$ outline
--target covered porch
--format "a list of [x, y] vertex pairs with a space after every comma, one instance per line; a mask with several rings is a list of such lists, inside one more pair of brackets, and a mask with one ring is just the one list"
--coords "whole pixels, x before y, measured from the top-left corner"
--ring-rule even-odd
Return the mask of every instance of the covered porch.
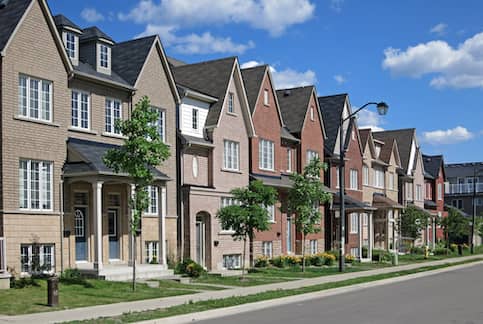
[[132, 276], [133, 257], [138, 265], [137, 277], [142, 278], [157, 277], [171, 274], [167, 272], [166, 251], [166, 182], [171, 179], [156, 169], [152, 169], [155, 180], [148, 188], [150, 196], [150, 206], [143, 214], [137, 233], [136, 242], [130, 230], [130, 224], [133, 214], [128, 202], [134, 193], [134, 185], [128, 175], [115, 173], [105, 166], [102, 159], [108, 149], [116, 147], [113, 145], [77, 139], [68, 139], [68, 158], [63, 169], [63, 202], [64, 208], [63, 225], [63, 268], [77, 268], [88, 275], [113, 280], [123, 280]]
[[374, 246], [376, 249], [380, 249], [392, 251], [396, 251], [399, 244], [399, 230], [398, 230], [400, 219], [400, 214], [403, 206], [382, 194], [374, 193], [373, 198], [373, 207], [377, 209], [374, 214]]

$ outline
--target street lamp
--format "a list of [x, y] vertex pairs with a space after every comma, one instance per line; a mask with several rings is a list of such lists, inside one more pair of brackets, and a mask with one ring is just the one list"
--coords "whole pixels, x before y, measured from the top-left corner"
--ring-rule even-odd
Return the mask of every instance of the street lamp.
[[377, 110], [379, 115], [386, 115], [389, 107], [385, 102], [369, 102], [364, 105], [345, 118], [342, 113], [341, 116], [339, 126], [340, 157], [339, 166], [339, 185], [340, 193], [339, 191], [340, 201], [340, 220], [339, 233], [340, 237], [339, 252], [339, 271], [344, 273], [345, 267], [345, 255], [344, 251], [345, 247], [345, 174], [345, 155], [344, 142], [345, 144], [343, 126], [346, 121], [351, 119], [356, 116], [359, 112], [365, 108], [370, 105], [376, 105]]

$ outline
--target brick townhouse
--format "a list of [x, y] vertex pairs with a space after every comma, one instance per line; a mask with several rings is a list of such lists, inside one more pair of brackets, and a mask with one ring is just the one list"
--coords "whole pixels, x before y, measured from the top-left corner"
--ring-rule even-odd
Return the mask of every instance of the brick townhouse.
[[35, 263], [44, 271], [59, 271], [63, 269], [77, 267], [108, 278], [111, 269], [126, 270], [132, 254], [132, 243], [128, 229], [130, 214], [128, 198], [132, 191], [132, 183], [128, 176], [115, 173], [104, 165], [102, 158], [107, 149], [122, 145], [123, 137], [115, 126], [115, 120], [128, 118], [135, 102], [145, 95], [149, 96], [153, 107], [159, 111], [158, 127], [161, 137], [170, 147], [171, 157], [154, 172], [156, 182], [149, 188], [151, 204], [142, 221], [137, 254], [139, 263], [157, 263], [150, 269], [164, 273], [167, 255], [176, 253], [177, 194], [176, 189], [176, 106], [179, 100], [171, 72], [158, 37], [154, 36], [133, 41], [118, 43], [96, 27], [81, 28], [61, 14], [53, 18], [45, 0], [19, 0], [7, 2], [0, 10], [0, 57], [1, 77], [0, 81], [1, 141], [0, 234], [6, 253], [6, 265], [17, 273], [31, 273]]
[[[363, 202], [362, 188], [362, 147], [356, 120], [353, 118], [344, 122], [343, 126], [344, 140], [343, 146], [345, 151], [345, 170], [344, 174], [346, 215], [344, 215], [346, 223], [345, 232], [345, 250], [347, 255], [351, 255], [361, 260], [369, 259], [372, 248], [371, 223], [373, 207]], [[325, 221], [326, 234], [325, 239], [326, 249], [337, 249], [340, 241], [340, 235], [339, 231], [340, 221], [339, 173], [340, 161], [340, 122], [352, 113], [348, 94], [335, 95], [319, 97], [318, 101], [321, 109], [327, 135], [325, 143], [325, 158], [329, 168], [326, 173], [325, 184], [335, 192], [333, 202], [327, 209]]]
[[[324, 159], [324, 144], [326, 137], [323, 120], [318, 102], [315, 86], [306, 86], [288, 89], [281, 89], [276, 91], [277, 97], [282, 115], [282, 117], [289, 132], [300, 141], [297, 147], [296, 152], [295, 171], [301, 173], [312, 158], [318, 157], [323, 163]], [[302, 234], [295, 231], [293, 219], [297, 215], [290, 215], [287, 219], [286, 228], [287, 228], [286, 237], [287, 244], [286, 253], [302, 254]], [[309, 234], [306, 239], [306, 252], [312, 254], [324, 251], [325, 243], [324, 239], [325, 235], [324, 229], [324, 205], [318, 207], [322, 216], [320, 227], [320, 232], [315, 234]], [[324, 172], [321, 171], [320, 177], [320, 181], [324, 183]]]
[[281, 114], [280, 108], [274, 87], [269, 66], [263, 65], [247, 69], [243, 69], [242, 73], [252, 116], [256, 136], [252, 137], [250, 143], [250, 171], [251, 179], [261, 180], [265, 185], [275, 188], [278, 193], [278, 200], [276, 204], [268, 207], [271, 223], [269, 231], [255, 233], [254, 256], [263, 255], [268, 257], [284, 254], [293, 253], [293, 225], [288, 224], [286, 212], [282, 212], [282, 202], [286, 201], [289, 188], [292, 184], [289, 175], [297, 169], [296, 161], [297, 153], [297, 147], [300, 141], [287, 130]]
[[442, 218], [447, 216], [447, 211], [445, 211], [444, 188], [446, 176], [445, 178], [444, 160], [442, 155], [426, 155], [422, 155], [424, 165], [425, 175], [425, 208], [431, 215], [429, 224], [424, 232], [424, 240], [426, 245], [434, 248], [438, 242], [445, 239], [444, 236], [443, 229], [438, 224], [442, 219]]
[[393, 138], [388, 138], [386, 142], [374, 138], [371, 129], [364, 129], [360, 131], [363, 150], [363, 201], [371, 205], [376, 209], [373, 213], [371, 225], [372, 238], [375, 249], [395, 250], [399, 241], [399, 235], [398, 226], [400, 219], [403, 206], [398, 203], [398, 174], [401, 170], [401, 163], [397, 141]]
[[189, 257], [213, 272], [217, 272], [242, 267], [243, 241], [233, 241], [231, 229], [222, 228], [216, 217], [218, 210], [222, 207], [236, 203], [230, 193], [231, 189], [248, 186], [249, 180], [249, 140], [254, 135], [254, 131], [248, 102], [238, 61], [235, 57], [192, 64], [185, 64], [171, 59], [176, 82], [181, 96], [181, 104], [179, 108], [179, 142], [181, 199], [182, 205], [181, 244], [183, 248], [183, 257]]

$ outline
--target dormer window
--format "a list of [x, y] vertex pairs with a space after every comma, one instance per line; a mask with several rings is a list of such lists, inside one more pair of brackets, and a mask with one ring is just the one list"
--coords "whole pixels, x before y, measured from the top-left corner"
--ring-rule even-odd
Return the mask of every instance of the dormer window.
[[108, 69], [109, 67], [109, 48], [105, 45], [100, 44], [100, 56], [99, 63], [100, 67]]
[[68, 55], [71, 59], [75, 59], [77, 57], [76, 50], [76, 36], [72, 33], [66, 33], [66, 47]]
[[381, 151], [381, 147], [380, 145], [376, 145], [375, 148], [375, 152], [376, 158], [380, 158], [379, 157]]

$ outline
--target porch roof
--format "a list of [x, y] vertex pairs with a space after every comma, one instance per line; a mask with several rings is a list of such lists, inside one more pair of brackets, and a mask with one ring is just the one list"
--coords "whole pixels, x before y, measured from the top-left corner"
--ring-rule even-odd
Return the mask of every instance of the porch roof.
[[403, 209], [403, 206], [393, 200], [382, 194], [373, 193], [373, 207], [378, 208], [388, 208]]
[[[377, 209], [373, 207], [364, 202], [358, 200], [347, 195], [345, 195], [345, 204], [346, 210], [352, 211], [357, 210], [374, 210]], [[334, 210], [336, 210], [340, 208], [340, 197], [339, 193], [335, 193], [334, 196], [332, 208]]]
[[[67, 142], [68, 152], [68, 162], [64, 163], [63, 172], [65, 177], [69, 177], [85, 175], [107, 175], [127, 177], [130, 176], [126, 173], [116, 173], [103, 162], [103, 158], [109, 149], [118, 148], [121, 146], [74, 138], [69, 138]], [[172, 180], [170, 177], [155, 168], [151, 168], [155, 180], [168, 181]]]

